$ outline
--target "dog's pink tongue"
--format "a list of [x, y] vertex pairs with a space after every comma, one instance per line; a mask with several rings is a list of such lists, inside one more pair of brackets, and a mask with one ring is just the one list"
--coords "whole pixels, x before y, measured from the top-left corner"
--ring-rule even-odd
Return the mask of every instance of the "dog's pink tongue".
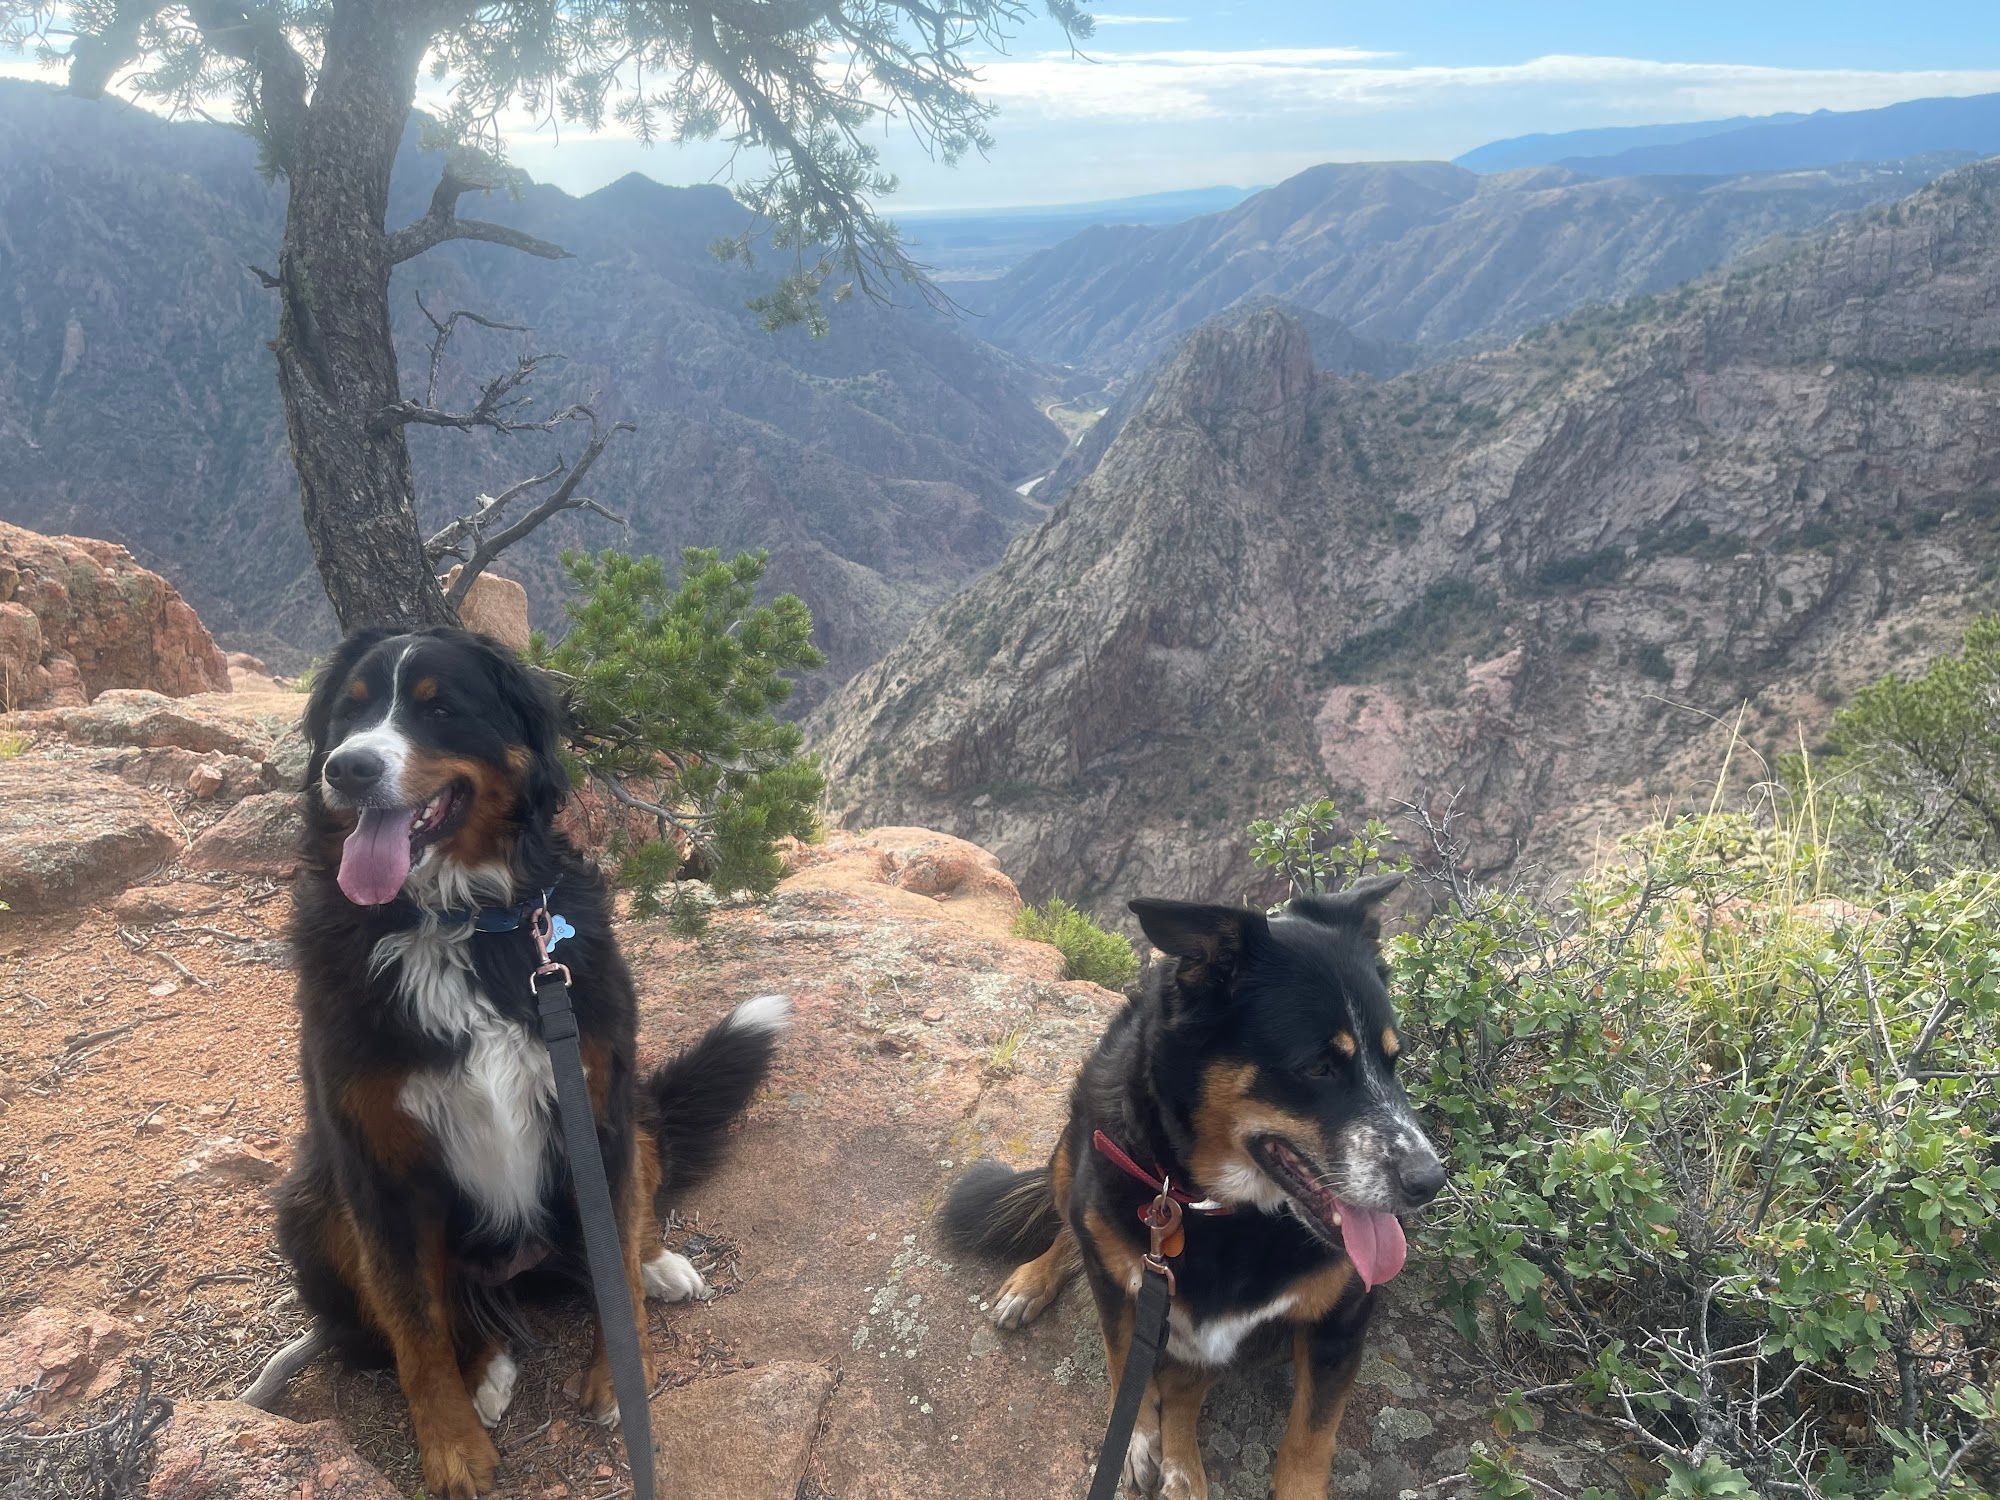
[[1347, 1254], [1367, 1287], [1376, 1288], [1394, 1278], [1404, 1266], [1407, 1252], [1407, 1242], [1400, 1221], [1394, 1216], [1339, 1202], [1342, 1236]]
[[362, 811], [356, 827], [345, 841], [337, 878], [341, 891], [354, 903], [367, 906], [386, 904], [398, 896], [411, 868], [410, 833], [415, 811], [407, 808], [370, 808]]

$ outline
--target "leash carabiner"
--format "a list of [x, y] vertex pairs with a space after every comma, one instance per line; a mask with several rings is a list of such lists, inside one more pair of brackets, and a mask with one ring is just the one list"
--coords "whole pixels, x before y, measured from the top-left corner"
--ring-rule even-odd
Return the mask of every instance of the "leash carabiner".
[[530, 919], [530, 929], [537, 948], [540, 964], [533, 972], [530, 979], [531, 993], [539, 994], [542, 980], [546, 978], [559, 978], [566, 987], [571, 983], [571, 974], [565, 965], [552, 959], [550, 955], [551, 941], [556, 939], [551, 915], [545, 903], [536, 909]]

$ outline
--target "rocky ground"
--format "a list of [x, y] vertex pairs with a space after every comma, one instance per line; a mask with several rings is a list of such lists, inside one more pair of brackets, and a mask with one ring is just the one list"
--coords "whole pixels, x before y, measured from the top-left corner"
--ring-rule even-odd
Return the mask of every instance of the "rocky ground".
[[[267, 1416], [230, 1399], [304, 1321], [275, 1248], [269, 1192], [284, 1172], [302, 1113], [285, 930], [299, 833], [300, 693], [249, 657], [223, 657], [172, 588], [115, 547], [14, 531], [0, 538], [9, 680], [37, 693], [0, 720], [0, 1209], [0, 1500], [414, 1495], [421, 1484], [403, 1400], [389, 1372], [311, 1367]], [[1079, 1291], [1024, 1334], [1000, 1334], [985, 1316], [999, 1271], [940, 1257], [930, 1219], [949, 1180], [980, 1154], [1031, 1164], [1052, 1149], [1074, 1069], [1122, 997], [1063, 977], [1057, 950], [1010, 935], [1021, 899], [990, 853], [922, 828], [878, 828], [791, 850], [788, 876], [767, 900], [723, 905], [698, 939], [630, 919], [621, 934], [642, 987], [642, 1052], [657, 1059], [752, 994], [788, 994], [798, 1020], [720, 1175], [674, 1206], [667, 1241], [702, 1268], [714, 1300], [650, 1312], [661, 1375], [653, 1412], [663, 1492], [749, 1500], [811, 1500], [1082, 1492], [1109, 1392], [1093, 1313]], [[1453, 1492], [1473, 1441], [1494, 1438], [1473, 1364], [1407, 1275], [1349, 1408], [1338, 1493], [1374, 1497]], [[580, 1296], [537, 1310], [515, 1402], [497, 1433], [507, 1496], [615, 1497], [631, 1490], [616, 1437], [580, 1419], [562, 1388], [587, 1355], [587, 1312]], [[1276, 1369], [1221, 1388], [1207, 1424], [1217, 1495], [1262, 1496], [1288, 1395]], [[475, 592], [479, 627], [520, 639], [526, 611], [519, 587], [496, 579]], [[1550, 1484], [1574, 1490], [1578, 1459], [1542, 1442], [1527, 1456]], [[601, 810], [572, 819], [589, 842]]]
[[[0, 766], [0, 890], [17, 909], [0, 920], [0, 1120], [0, 1496], [89, 1495], [90, 1461], [136, 1455], [130, 1492], [160, 1497], [414, 1494], [419, 1481], [402, 1401], [389, 1374], [312, 1367], [268, 1418], [227, 1399], [302, 1322], [273, 1243], [269, 1193], [301, 1117], [285, 947], [297, 693], [239, 671], [236, 693], [168, 699], [134, 690], [5, 722], [13, 752]], [[634, 920], [623, 934], [643, 987], [642, 1046], [656, 1057], [756, 992], [789, 993], [799, 1020], [721, 1175], [680, 1204], [671, 1236], [719, 1290], [709, 1304], [654, 1309], [651, 1335], [664, 1358], [653, 1414], [667, 1492], [778, 1500], [1081, 1492], [1108, 1391], [1089, 1299], [1074, 1294], [1026, 1334], [1000, 1334], [984, 1317], [994, 1271], [942, 1258], [928, 1224], [948, 1180], [983, 1152], [1027, 1164], [1051, 1148], [1072, 1071], [1120, 997], [1062, 977], [1058, 953], [1008, 935], [1019, 897], [987, 853], [921, 829], [879, 829], [796, 850], [791, 874], [766, 902], [724, 906], [699, 940]], [[1471, 1440], [1494, 1438], [1470, 1362], [1407, 1279], [1349, 1408], [1338, 1494], [1451, 1493]], [[615, 1496], [628, 1490], [616, 1441], [578, 1418], [561, 1385], [585, 1357], [581, 1301], [542, 1310], [516, 1402], [498, 1433], [507, 1495]], [[1207, 1424], [1217, 1494], [1262, 1496], [1285, 1398], [1275, 1369], [1219, 1390]], [[129, 1423], [142, 1380], [173, 1414], [138, 1442]], [[1546, 1447], [1543, 1472], [1559, 1485], [1572, 1462]]]

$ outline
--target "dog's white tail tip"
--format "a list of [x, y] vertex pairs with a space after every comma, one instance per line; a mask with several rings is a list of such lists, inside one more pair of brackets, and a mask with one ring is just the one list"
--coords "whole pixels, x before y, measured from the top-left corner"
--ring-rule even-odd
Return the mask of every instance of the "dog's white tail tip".
[[726, 1027], [733, 1031], [746, 1031], [769, 1035], [780, 1033], [788, 1027], [793, 1015], [793, 1007], [789, 998], [783, 995], [771, 994], [752, 998], [734, 1008], [725, 1022]]

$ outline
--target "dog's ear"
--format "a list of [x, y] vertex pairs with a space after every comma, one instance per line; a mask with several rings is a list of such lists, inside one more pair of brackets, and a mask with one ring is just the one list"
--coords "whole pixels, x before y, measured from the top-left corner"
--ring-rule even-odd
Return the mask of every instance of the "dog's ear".
[[1141, 897], [1128, 903], [1150, 943], [1179, 960], [1176, 977], [1184, 991], [1225, 988], [1245, 953], [1269, 931], [1266, 915], [1254, 909]]
[[1288, 911], [1325, 926], [1355, 928], [1370, 944], [1380, 944], [1383, 904], [1403, 884], [1404, 876], [1398, 873], [1373, 877], [1340, 892], [1322, 896], [1296, 898], [1288, 904]]
[[393, 630], [382, 627], [369, 627], [350, 632], [313, 671], [313, 682], [302, 721], [302, 727], [311, 752], [312, 768], [307, 775], [307, 785], [316, 778], [326, 751], [331, 719], [336, 702], [356, 664], [376, 645], [396, 634]]
[[473, 636], [484, 653], [496, 694], [514, 719], [513, 729], [531, 756], [522, 793], [531, 818], [552, 817], [570, 791], [569, 776], [560, 752], [566, 713], [547, 675], [521, 661], [510, 649], [484, 636]]

